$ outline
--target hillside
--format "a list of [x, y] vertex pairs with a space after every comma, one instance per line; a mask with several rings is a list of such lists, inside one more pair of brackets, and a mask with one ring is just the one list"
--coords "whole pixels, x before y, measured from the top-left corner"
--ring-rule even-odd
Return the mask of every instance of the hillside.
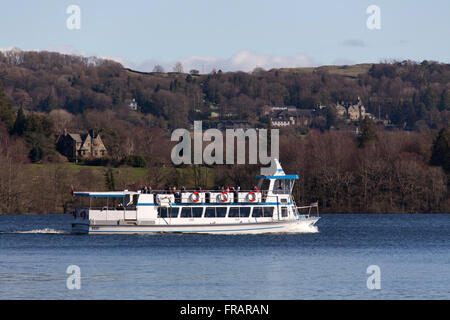
[[[289, 172], [300, 173], [302, 178], [294, 190], [296, 197], [304, 202], [319, 200], [324, 211], [333, 212], [449, 212], [450, 206], [448, 187], [450, 147], [449, 129], [450, 101], [450, 65], [424, 61], [420, 63], [408, 61], [389, 64], [363, 64], [351, 66], [326, 66], [314, 68], [255, 70], [251, 73], [218, 71], [210, 74], [158, 73], [144, 73], [126, 69], [118, 63], [101, 59], [62, 55], [57, 53], [11, 51], [0, 54], [0, 212], [41, 212], [44, 205], [52, 212], [60, 212], [72, 204], [67, 197], [71, 184], [78, 190], [89, 189], [99, 190], [111, 187], [111, 177], [105, 178], [106, 170], [111, 169], [116, 178], [115, 188], [135, 188], [142, 184], [151, 184], [155, 188], [182, 184], [188, 187], [214, 188], [219, 185], [239, 185], [250, 188], [258, 166], [174, 166], [171, 162], [171, 132], [177, 128], [189, 128], [194, 120], [202, 120], [206, 129], [222, 121], [245, 123], [255, 127], [270, 127], [270, 119], [265, 112], [267, 106], [294, 106], [307, 113], [318, 106], [327, 106], [309, 123], [281, 129], [280, 155], [283, 166]], [[86, 133], [90, 130], [100, 133], [109, 155], [103, 159], [86, 160], [76, 165], [66, 163], [68, 159], [56, 150], [55, 140], [65, 129], [73, 133]], [[369, 113], [380, 115], [376, 120], [341, 120], [336, 115], [336, 103], [353, 104], [359, 97]], [[137, 111], [130, 109], [126, 103], [135, 98]]]

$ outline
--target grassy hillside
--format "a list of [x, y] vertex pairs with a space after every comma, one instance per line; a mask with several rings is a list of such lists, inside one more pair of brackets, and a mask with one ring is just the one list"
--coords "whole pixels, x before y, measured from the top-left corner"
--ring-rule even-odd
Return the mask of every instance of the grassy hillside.
[[355, 64], [357, 65], [352, 65], [334, 66], [336, 65], [328, 66], [313, 67], [303, 68], [283, 68], [279, 70], [286, 72], [297, 72], [312, 73], [320, 71], [325, 72], [332, 74], [344, 76], [349, 77], [356, 77], [360, 75], [368, 73], [373, 64]]

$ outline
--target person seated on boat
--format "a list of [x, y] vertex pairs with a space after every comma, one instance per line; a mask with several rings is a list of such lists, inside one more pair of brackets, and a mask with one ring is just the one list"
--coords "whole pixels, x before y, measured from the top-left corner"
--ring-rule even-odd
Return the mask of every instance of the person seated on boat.
[[256, 192], [259, 192], [259, 188], [258, 190], [257, 186], [254, 186], [253, 190]]
[[181, 189], [181, 193], [185, 192], [186, 190], [184, 186], [182, 184]]
[[181, 194], [179, 190], [177, 190], [177, 189], [174, 185], [172, 188], [172, 192], [175, 196], [175, 200], [176, 204], [177, 202], [181, 202]]
[[143, 186], [145, 187], [141, 188], [141, 193], [143, 193], [143, 194], [147, 193], [147, 186]]
[[148, 194], [152, 194], [152, 187], [149, 185], [147, 188], [147, 192]]
[[240, 190], [240, 186], [238, 184], [236, 187], [237, 192], [241, 191]]

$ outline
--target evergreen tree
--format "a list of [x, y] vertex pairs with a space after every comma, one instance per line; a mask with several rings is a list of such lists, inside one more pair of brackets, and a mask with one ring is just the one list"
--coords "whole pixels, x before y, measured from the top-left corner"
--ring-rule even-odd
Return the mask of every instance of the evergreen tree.
[[450, 172], [450, 128], [446, 127], [441, 130], [436, 138], [433, 143], [432, 152], [430, 163], [432, 165], [438, 166], [442, 166], [444, 170], [448, 173]]
[[35, 143], [32, 147], [29, 153], [29, 157], [32, 162], [37, 162], [41, 160], [44, 156], [44, 152], [42, 148], [39, 143]]
[[12, 134], [17, 134], [18, 136], [22, 136], [24, 133], [26, 129], [27, 124], [27, 120], [22, 107], [18, 110], [17, 115], [17, 116], [12, 129]]
[[329, 129], [330, 129], [331, 126], [335, 126], [336, 124], [336, 111], [334, 107], [329, 107], [327, 108], [326, 121], [326, 128]]
[[377, 137], [376, 128], [374, 123], [373, 120], [366, 117], [362, 122], [361, 125], [361, 130], [360, 134], [358, 138], [359, 143], [359, 147], [365, 147], [369, 141], [372, 141], [377, 139]]
[[441, 111], [446, 110], [450, 110], [450, 91], [446, 89], [442, 91], [441, 98], [439, 106], [439, 110]]
[[108, 168], [105, 173], [105, 183], [106, 187], [109, 191], [113, 191], [116, 189], [115, 186], [115, 180], [113, 170], [110, 168]]

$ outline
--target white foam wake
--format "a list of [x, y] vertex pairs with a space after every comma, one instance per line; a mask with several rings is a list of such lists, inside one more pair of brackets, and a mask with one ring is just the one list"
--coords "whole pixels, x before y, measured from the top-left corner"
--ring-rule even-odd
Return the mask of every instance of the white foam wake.
[[283, 229], [283, 233], [317, 233], [319, 232], [318, 227], [314, 225], [304, 224], [292, 224]]
[[49, 228], [45, 228], [43, 229], [39, 229], [20, 231], [6, 231], [0, 232], [1, 233], [6, 234], [67, 234], [68, 232], [60, 230], [57, 230]]

